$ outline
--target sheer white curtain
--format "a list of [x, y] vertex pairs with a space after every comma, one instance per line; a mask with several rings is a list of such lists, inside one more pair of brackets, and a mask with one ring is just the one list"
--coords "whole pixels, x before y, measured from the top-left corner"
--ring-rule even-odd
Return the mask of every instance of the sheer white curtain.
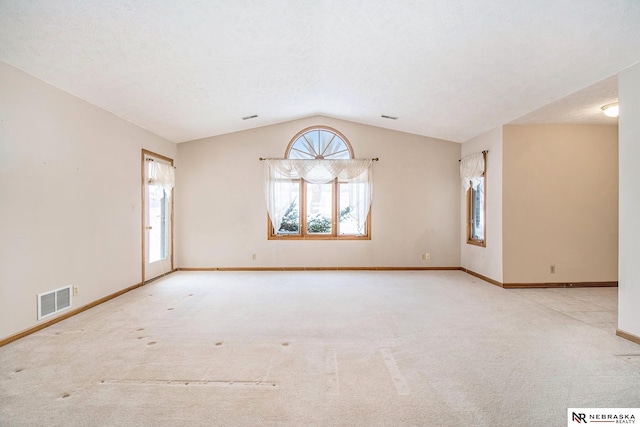
[[367, 167], [362, 173], [344, 183], [340, 183], [341, 191], [348, 192], [349, 206], [352, 208], [349, 214], [355, 221], [357, 225], [359, 234], [365, 234], [366, 221], [373, 196], [372, 175], [370, 167]]
[[485, 168], [484, 153], [477, 153], [464, 157], [460, 162], [460, 170], [461, 182], [466, 192], [471, 186], [476, 190], [478, 185], [479, 185], [484, 174]]
[[175, 184], [175, 170], [172, 165], [158, 161], [147, 161], [147, 171], [148, 183], [161, 188], [165, 190], [167, 197], [170, 197], [171, 191]]
[[275, 231], [280, 229], [283, 217], [289, 207], [299, 196], [299, 191], [296, 191], [298, 183], [295, 181], [300, 177], [295, 175], [294, 170], [286, 164], [277, 164], [276, 161], [267, 159], [264, 166], [264, 190], [268, 213]]
[[283, 215], [294, 200], [298, 194], [295, 190], [301, 178], [310, 183], [315, 184], [328, 183], [338, 178], [349, 195], [352, 217], [357, 223], [359, 231], [363, 232], [366, 220], [373, 196], [372, 175], [370, 166], [372, 161], [368, 159], [334, 160], [304, 160], [282, 159], [266, 159], [264, 166], [264, 186], [267, 209], [275, 231], [280, 230]]

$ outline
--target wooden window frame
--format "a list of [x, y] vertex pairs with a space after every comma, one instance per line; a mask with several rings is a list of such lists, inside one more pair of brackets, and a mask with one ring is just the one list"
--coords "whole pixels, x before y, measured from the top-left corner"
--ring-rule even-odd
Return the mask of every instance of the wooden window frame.
[[[299, 216], [300, 228], [298, 234], [277, 234], [274, 229], [269, 215], [267, 213], [268, 235], [268, 240], [371, 240], [371, 208], [369, 209], [365, 225], [366, 232], [362, 235], [350, 234], [338, 234], [339, 222], [339, 189], [340, 181], [336, 178], [332, 184], [332, 221], [331, 233], [309, 233], [307, 230], [307, 182], [302, 178], [300, 179], [299, 210]], [[294, 144], [300, 136], [310, 131], [317, 130], [325, 130], [333, 133], [341, 138], [345, 143], [349, 152], [350, 158], [355, 158], [353, 149], [350, 143], [344, 135], [335, 129], [325, 126], [313, 126], [304, 129], [297, 133], [288, 144], [285, 154], [285, 158], [289, 158], [289, 153]]]
[[306, 193], [307, 182], [303, 179], [301, 179], [299, 202], [300, 233], [296, 234], [276, 234], [268, 214], [267, 216], [268, 234], [268, 240], [371, 240], [371, 209], [369, 209], [368, 215], [366, 221], [366, 231], [363, 235], [349, 234], [338, 234], [339, 220], [339, 183], [336, 178], [332, 184], [332, 233], [310, 233], [306, 230], [308, 226], [306, 209], [307, 203], [307, 197]]
[[472, 188], [468, 188], [466, 196], [467, 210], [467, 244], [473, 245], [481, 247], [486, 247], [486, 242], [487, 238], [486, 231], [487, 219], [486, 215], [487, 195], [487, 184], [486, 180], [487, 162], [487, 152], [483, 150], [484, 166], [483, 178], [484, 202], [482, 207], [483, 221], [483, 240], [473, 238], [472, 234], [473, 208], [473, 202], [472, 197], [473, 193]]
[[342, 139], [345, 143], [348, 149], [349, 155], [351, 159], [355, 158], [354, 152], [352, 147], [350, 143], [346, 137], [342, 133], [335, 129], [327, 126], [320, 126], [313, 126], [305, 128], [298, 132], [291, 140], [287, 146], [285, 153], [285, 158], [289, 158], [290, 152], [296, 141], [303, 135], [311, 131], [317, 130], [321, 130], [328, 131], [336, 135]]

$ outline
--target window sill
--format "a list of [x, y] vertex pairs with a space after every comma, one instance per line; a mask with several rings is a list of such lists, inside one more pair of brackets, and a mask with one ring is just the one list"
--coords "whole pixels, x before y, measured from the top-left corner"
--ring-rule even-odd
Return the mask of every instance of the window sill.
[[283, 241], [288, 240], [296, 240], [319, 241], [331, 241], [354, 240], [371, 240], [371, 236], [367, 235], [359, 236], [354, 235], [342, 236], [323, 235], [313, 236], [289, 235], [283, 236], [273, 235], [269, 235], [267, 240], [279, 240]]
[[467, 244], [482, 247], [486, 247], [486, 241], [484, 240], [477, 240], [469, 239], [468, 241], [467, 239]]

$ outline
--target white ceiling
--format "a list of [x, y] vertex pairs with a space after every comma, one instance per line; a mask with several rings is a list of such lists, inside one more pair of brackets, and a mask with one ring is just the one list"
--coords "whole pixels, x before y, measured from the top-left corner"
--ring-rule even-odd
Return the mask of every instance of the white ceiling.
[[[0, 60], [177, 143], [318, 114], [462, 143], [483, 132], [508, 122], [549, 122], [580, 118], [582, 123], [601, 120], [599, 106], [612, 97], [611, 85], [618, 71], [640, 61], [640, 0], [485, 0], [273, 0], [159, 1], [91, 0], [0, 0]], [[396, 122], [382, 118], [381, 113], [400, 117]], [[575, 108], [585, 108], [588, 98], [594, 109], [578, 112]], [[259, 118], [243, 121], [241, 117], [254, 114]]]
[[617, 76], [612, 76], [544, 106], [525, 115], [511, 122], [510, 124], [563, 124], [567, 123], [580, 124], [616, 124], [619, 119], [608, 117], [602, 113], [602, 107], [618, 101], [618, 81]]

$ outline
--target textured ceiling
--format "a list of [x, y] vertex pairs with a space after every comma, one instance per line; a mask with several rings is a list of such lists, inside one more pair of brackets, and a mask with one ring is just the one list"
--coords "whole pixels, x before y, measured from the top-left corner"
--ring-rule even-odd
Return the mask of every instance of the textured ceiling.
[[618, 101], [618, 81], [617, 76], [612, 76], [542, 107], [527, 114], [511, 122], [510, 124], [562, 124], [566, 123], [579, 124], [616, 124], [619, 119], [606, 116], [602, 112], [602, 106]]
[[[567, 111], [595, 95], [588, 88], [640, 60], [640, 0], [527, 0], [399, 0], [395, 1], [311, 0], [128, 1], [120, 0], [0, 0], [0, 60], [177, 143], [318, 114], [444, 139], [461, 142], [497, 126], [520, 119], [536, 120], [534, 109], [545, 123], [555, 114], [565, 117], [586, 115]], [[540, 107], [559, 101], [550, 114]], [[584, 89], [586, 95], [572, 101], [571, 94]], [[400, 117], [396, 122], [382, 118], [381, 113]], [[260, 117], [244, 122], [241, 117], [255, 114]]]

